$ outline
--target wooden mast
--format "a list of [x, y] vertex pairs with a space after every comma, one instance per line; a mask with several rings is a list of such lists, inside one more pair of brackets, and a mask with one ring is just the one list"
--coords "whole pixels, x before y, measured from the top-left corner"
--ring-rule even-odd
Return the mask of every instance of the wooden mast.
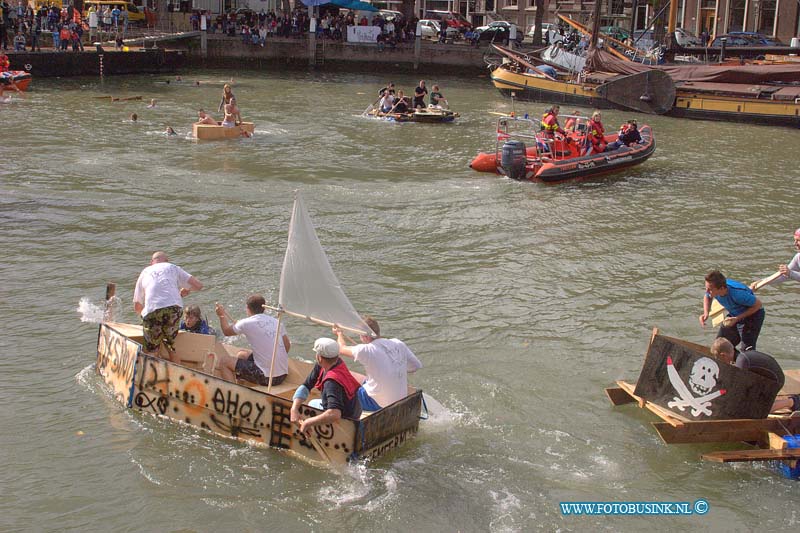
[[595, 0], [594, 10], [593, 11], [592, 30], [591, 32], [589, 49], [591, 50], [596, 48], [599, 35], [600, 19], [600, 12], [602, 5], [602, 0]]
[[[677, 10], [678, 4], [677, 0], [671, 0], [670, 3], [669, 15], [668, 28], [668, 33], [670, 37], [675, 34], [674, 33], [676, 29]], [[671, 48], [672, 43], [671, 39], [668, 45]]]

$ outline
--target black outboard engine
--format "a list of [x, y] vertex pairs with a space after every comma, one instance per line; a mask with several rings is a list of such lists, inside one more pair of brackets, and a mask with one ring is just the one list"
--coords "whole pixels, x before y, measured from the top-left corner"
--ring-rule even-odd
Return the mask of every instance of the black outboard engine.
[[502, 145], [501, 166], [506, 176], [512, 179], [519, 180], [524, 179], [526, 175], [526, 147], [523, 142], [515, 140], [508, 140]]

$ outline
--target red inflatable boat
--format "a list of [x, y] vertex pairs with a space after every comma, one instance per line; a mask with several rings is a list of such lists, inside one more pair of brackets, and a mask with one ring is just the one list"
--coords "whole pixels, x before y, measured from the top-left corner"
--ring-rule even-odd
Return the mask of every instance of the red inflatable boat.
[[[513, 179], [552, 183], [589, 178], [618, 171], [645, 161], [655, 151], [655, 140], [650, 126], [645, 125], [640, 128], [641, 142], [604, 152], [585, 155], [588, 142], [586, 131], [588, 119], [583, 116], [561, 116], [575, 119], [575, 130], [562, 137], [549, 139], [538, 131], [540, 121], [510, 116], [501, 117], [497, 122], [497, 143], [494, 153], [479, 153], [469, 165], [474, 170], [505, 175]], [[618, 138], [617, 133], [604, 136], [609, 145]]]

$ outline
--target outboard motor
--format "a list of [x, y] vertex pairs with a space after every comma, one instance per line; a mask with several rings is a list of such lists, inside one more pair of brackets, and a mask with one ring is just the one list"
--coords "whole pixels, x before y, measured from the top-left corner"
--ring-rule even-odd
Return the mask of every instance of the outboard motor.
[[501, 158], [501, 166], [506, 176], [512, 179], [519, 180], [524, 179], [526, 174], [526, 147], [523, 142], [515, 140], [508, 140], [503, 144]]

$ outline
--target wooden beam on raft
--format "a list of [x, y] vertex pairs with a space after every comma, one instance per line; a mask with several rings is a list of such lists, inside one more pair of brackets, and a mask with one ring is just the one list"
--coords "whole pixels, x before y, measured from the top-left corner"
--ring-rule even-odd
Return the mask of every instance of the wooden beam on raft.
[[712, 452], [700, 455], [702, 458], [710, 461], [723, 463], [734, 462], [744, 462], [800, 459], [800, 449], [788, 449], [768, 449], [742, 450]]
[[535, 66], [524, 58], [521, 54], [518, 54], [511, 50], [499, 45], [493, 44], [492, 45], [495, 49], [508, 57], [508, 58], [546, 78], [553, 81], [557, 81], [556, 79]]
[[647, 409], [658, 416], [668, 425], [672, 427], [678, 428], [682, 427], [684, 423], [691, 422], [688, 418], [684, 417], [658, 405], [648, 401], [634, 394], [635, 385], [619, 380], [616, 384], [638, 403], [641, 408]]
[[742, 419], [698, 421], [689, 421], [679, 428], [664, 422], [652, 423], [661, 438], [667, 444], [727, 442], [733, 443], [747, 441], [766, 442], [768, 432], [772, 432], [778, 435], [788, 435], [800, 432], [800, 417], [791, 418], [781, 417], [770, 417], [762, 419]]
[[623, 389], [619, 387], [608, 387], [610, 388], [605, 388], [605, 392], [610, 401], [614, 406], [618, 406], [637, 402], [636, 398]]

